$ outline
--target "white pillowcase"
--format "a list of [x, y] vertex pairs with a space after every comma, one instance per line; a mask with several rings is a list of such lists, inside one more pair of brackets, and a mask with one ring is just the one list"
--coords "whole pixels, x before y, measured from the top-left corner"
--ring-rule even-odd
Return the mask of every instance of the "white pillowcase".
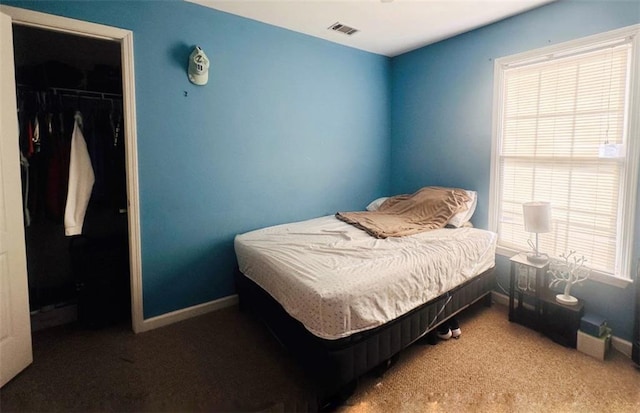
[[371, 202], [366, 208], [367, 211], [375, 211], [379, 209], [382, 204], [383, 203], [389, 198], [387, 197], [380, 197]]
[[456, 227], [462, 227], [466, 223], [471, 220], [476, 208], [477, 204], [477, 192], [473, 191], [465, 190], [471, 199], [467, 203], [467, 210], [459, 212], [455, 215], [448, 221], [448, 225]]

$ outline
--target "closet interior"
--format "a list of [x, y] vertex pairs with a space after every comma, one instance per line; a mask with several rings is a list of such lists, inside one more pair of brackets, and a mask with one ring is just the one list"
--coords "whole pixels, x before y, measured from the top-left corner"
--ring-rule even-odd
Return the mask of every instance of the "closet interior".
[[19, 138], [30, 307], [33, 330], [73, 322], [85, 328], [98, 328], [130, 319], [130, 285], [125, 156], [120, 51], [120, 43], [78, 36], [13, 24]]

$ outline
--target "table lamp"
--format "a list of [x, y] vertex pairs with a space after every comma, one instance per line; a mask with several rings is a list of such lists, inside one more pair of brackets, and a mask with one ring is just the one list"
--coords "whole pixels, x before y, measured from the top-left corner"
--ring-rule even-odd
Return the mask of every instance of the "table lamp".
[[528, 242], [534, 251], [527, 254], [527, 260], [533, 263], [539, 264], [543, 264], [547, 262], [549, 258], [547, 254], [540, 254], [538, 246], [539, 246], [538, 233], [547, 233], [551, 231], [551, 206], [549, 202], [536, 202], [528, 202], [523, 204], [523, 210], [525, 231], [537, 234], [535, 236], [535, 247], [529, 239]]

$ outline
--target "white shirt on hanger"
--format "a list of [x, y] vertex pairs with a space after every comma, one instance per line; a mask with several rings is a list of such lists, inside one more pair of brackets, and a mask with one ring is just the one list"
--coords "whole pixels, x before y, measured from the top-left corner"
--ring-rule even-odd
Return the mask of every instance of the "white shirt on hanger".
[[82, 117], [80, 112], [76, 112], [71, 144], [69, 171], [69, 184], [64, 217], [65, 235], [69, 236], [81, 234], [87, 208], [91, 195], [95, 177], [86, 143], [82, 131]]

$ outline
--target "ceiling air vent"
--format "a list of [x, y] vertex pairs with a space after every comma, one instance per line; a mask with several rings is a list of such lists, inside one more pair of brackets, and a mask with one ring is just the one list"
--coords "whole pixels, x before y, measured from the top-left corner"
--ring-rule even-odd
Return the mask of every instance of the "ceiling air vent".
[[359, 30], [345, 25], [338, 22], [337, 22], [327, 28], [329, 29], [349, 35], [352, 35], [357, 32]]

